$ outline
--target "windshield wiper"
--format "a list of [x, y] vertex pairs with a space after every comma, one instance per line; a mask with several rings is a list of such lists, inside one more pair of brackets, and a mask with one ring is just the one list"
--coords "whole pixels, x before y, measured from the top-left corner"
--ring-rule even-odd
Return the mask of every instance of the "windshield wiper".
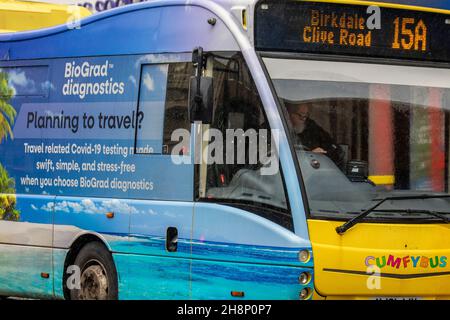
[[[351, 219], [342, 225], [336, 228], [336, 232], [341, 235], [345, 233], [349, 229], [361, 221], [372, 212], [376, 211], [375, 209], [385, 202], [391, 200], [410, 200], [425, 199], [429, 199], [450, 198], [450, 195], [419, 195], [415, 196], [399, 196], [387, 197], [380, 199], [374, 199], [374, 201], [379, 200], [375, 205], [364, 211], [355, 217]], [[428, 210], [424, 210], [419, 213], [422, 213], [432, 215], [439, 218], [443, 220], [447, 223], [450, 223], [450, 219], [442, 215], [446, 213], [444, 213]], [[409, 212], [411, 211], [405, 210], [403, 212]]]
[[398, 213], [419, 214], [426, 214], [439, 218], [447, 223], [450, 223], [450, 218], [447, 217], [446, 214], [450, 214], [450, 210], [449, 212], [433, 211], [434, 210], [419, 209], [396, 209], [394, 210], [374, 210], [371, 212], [379, 212]]

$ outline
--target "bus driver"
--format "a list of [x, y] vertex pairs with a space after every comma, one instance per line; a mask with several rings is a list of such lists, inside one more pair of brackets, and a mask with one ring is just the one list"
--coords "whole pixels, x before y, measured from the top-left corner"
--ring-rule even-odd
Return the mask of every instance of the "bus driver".
[[309, 113], [311, 102], [303, 102], [295, 103], [284, 101], [289, 114], [290, 118], [295, 134], [295, 143], [300, 144], [305, 147], [310, 151], [327, 155], [331, 159], [332, 159], [337, 166], [342, 169], [344, 165], [343, 161], [344, 157], [344, 153], [342, 149], [334, 140], [326, 130], [325, 130], [309, 117]]

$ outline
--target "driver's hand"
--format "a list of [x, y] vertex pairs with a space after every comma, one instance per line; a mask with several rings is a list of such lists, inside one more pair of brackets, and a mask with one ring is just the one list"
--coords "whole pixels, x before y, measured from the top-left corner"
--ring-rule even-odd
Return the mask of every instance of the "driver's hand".
[[328, 152], [323, 149], [319, 147], [316, 148], [311, 151], [317, 153], [325, 154]]

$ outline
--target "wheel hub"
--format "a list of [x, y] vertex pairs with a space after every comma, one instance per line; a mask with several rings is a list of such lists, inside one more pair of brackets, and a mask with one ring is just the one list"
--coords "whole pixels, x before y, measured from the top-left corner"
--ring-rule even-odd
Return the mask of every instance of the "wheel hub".
[[108, 297], [108, 280], [105, 272], [102, 266], [98, 265], [91, 265], [82, 272], [81, 278], [81, 282], [80, 299], [87, 300], [106, 300]]

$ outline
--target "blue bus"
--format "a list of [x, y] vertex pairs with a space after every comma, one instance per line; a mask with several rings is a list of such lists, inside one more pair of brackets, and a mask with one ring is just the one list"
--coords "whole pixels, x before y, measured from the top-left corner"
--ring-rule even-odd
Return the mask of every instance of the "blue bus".
[[[50, 299], [202, 299], [438, 298], [450, 297], [449, 176], [450, 49], [445, 41], [450, 33], [449, 11], [432, 8], [377, 3], [382, 15], [367, 1], [262, 1], [155, 0], [118, 8], [87, 17], [75, 29], [64, 26], [0, 36], [0, 295]], [[224, 150], [213, 143], [232, 132], [230, 144]], [[228, 154], [236, 155], [240, 140], [244, 157], [229, 161]], [[261, 146], [252, 144], [250, 132]]]

